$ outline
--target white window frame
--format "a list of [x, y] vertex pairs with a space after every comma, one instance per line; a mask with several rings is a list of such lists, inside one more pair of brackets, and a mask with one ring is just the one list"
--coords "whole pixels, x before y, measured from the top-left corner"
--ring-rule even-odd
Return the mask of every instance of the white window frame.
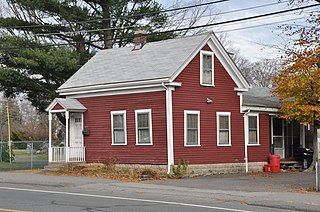
[[[184, 113], [184, 146], [187, 147], [194, 147], [201, 146], [200, 143], [200, 111], [190, 110], [185, 110]], [[194, 145], [187, 144], [187, 115], [189, 115], [190, 114], [194, 114], [198, 115], [198, 144]]]
[[[136, 134], [136, 145], [153, 145], [152, 127], [152, 110], [150, 109], [143, 109], [141, 110], [135, 110], [135, 118]], [[141, 113], [148, 113], [149, 125], [150, 141], [150, 143], [139, 143], [138, 140], [139, 142], [138, 129], [138, 114], [140, 114]]]
[[[217, 131], [217, 146], [231, 146], [231, 112], [218, 112], [216, 113]], [[227, 144], [220, 144], [220, 135], [219, 137], [220, 133], [220, 116], [228, 116], [229, 133], [229, 143]]]
[[[257, 113], [249, 113], [251, 114], [247, 114], [248, 118], [247, 125], [248, 141], [248, 144], [246, 145], [251, 146], [258, 146], [260, 145], [259, 138], [259, 114]], [[249, 130], [249, 128], [250, 124], [249, 126], [250, 118], [249, 120], [250, 115], [252, 117], [256, 117], [257, 119], [257, 143], [255, 144], [250, 144], [249, 141], [250, 138], [249, 133], [250, 128]]]
[[[205, 86], [209, 86], [213, 87], [214, 85], [214, 54], [213, 52], [201, 50], [200, 53], [200, 85]], [[203, 55], [207, 55], [211, 56], [212, 60], [212, 82], [211, 84], [207, 84], [203, 83], [202, 78], [203, 80]]]
[[[126, 110], [123, 110], [119, 111], [112, 111], [110, 112], [111, 116], [111, 127], [112, 141], [112, 145], [118, 146], [127, 145], [127, 135], [126, 118]], [[114, 115], [123, 115], [124, 121], [124, 133], [125, 143], [115, 143], [114, 137], [114, 133], [113, 118]]]

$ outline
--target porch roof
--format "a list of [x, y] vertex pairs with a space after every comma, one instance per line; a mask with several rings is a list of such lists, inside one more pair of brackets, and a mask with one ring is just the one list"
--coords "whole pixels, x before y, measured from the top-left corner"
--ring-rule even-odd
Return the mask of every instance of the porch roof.
[[52, 111], [56, 110], [55, 107], [57, 106], [59, 107], [60, 105], [61, 109], [60, 110], [68, 111], [73, 112], [83, 112], [87, 110], [87, 108], [81, 104], [78, 100], [69, 98], [55, 98], [51, 103], [46, 109], [46, 111]]
[[272, 88], [262, 87], [252, 86], [254, 87], [250, 88], [247, 92], [244, 92], [243, 97], [243, 106], [254, 107], [261, 107], [279, 109], [280, 107], [280, 102], [278, 96], [273, 96], [272, 93]]

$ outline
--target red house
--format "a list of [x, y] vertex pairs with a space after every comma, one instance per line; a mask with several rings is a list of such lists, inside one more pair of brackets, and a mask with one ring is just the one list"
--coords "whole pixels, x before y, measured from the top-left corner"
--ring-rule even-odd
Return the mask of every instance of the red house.
[[219, 41], [213, 33], [143, 44], [140, 46], [101, 50], [60, 87], [57, 91], [63, 98], [57, 98], [48, 107], [51, 133], [52, 113], [65, 113], [66, 121], [66, 141], [63, 147], [52, 146], [52, 138], [50, 132], [49, 162], [101, 162], [115, 160], [121, 164], [135, 164], [158, 165], [165, 166], [170, 173], [170, 167], [180, 161], [185, 160], [190, 162], [190, 169], [200, 172], [201, 168], [214, 173], [261, 170], [269, 155], [273, 143], [272, 116], [278, 113], [279, 104], [269, 95], [268, 99], [263, 98], [260, 102], [255, 94], [256, 88], [251, 88]]

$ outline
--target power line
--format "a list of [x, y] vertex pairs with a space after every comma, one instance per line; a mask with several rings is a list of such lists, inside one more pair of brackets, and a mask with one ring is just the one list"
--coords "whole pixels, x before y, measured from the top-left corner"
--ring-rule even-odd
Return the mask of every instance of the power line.
[[99, 19], [84, 21], [77, 22], [80, 23], [90, 23], [100, 21], [110, 20], [115, 19], [121, 19], [145, 16], [150, 15], [161, 13], [164, 13], [176, 11], [190, 9], [196, 7], [208, 6], [209, 5], [220, 3], [230, 1], [228, 0], [219, 0], [215, 1], [209, 2], [197, 4], [196, 5], [192, 5], [176, 8], [168, 9], [157, 11], [146, 13], [137, 14], [128, 16], [120, 16], [109, 18]]
[[[80, 33], [101, 32], [109, 30], [117, 30], [132, 29], [138, 27], [136, 26], [128, 26], [126, 27], [118, 27], [104, 28], [89, 30], [70, 31], [65, 32], [49, 33], [42, 33], [34, 34], [38, 36], [59, 35], [68, 34]], [[216, 14], [217, 15], [225, 14], [243, 11], [246, 10], [254, 9], [264, 7], [274, 5], [279, 3], [270, 3], [272, 4], [268, 4], [257, 6], [241, 9], [228, 11]], [[290, 9], [288, 10], [284, 10], [284, 12], [279, 11], [282, 13], [285, 13], [301, 9], [307, 8], [313, 5], [311, 5], [303, 7]], [[201, 18], [205, 17], [207, 16], [201, 16]], [[212, 24], [215, 25], [215, 23]], [[220, 23], [216, 24], [219, 25], [219, 24]], [[267, 16], [269, 16], [268, 14]], [[183, 31], [182, 29], [181, 31]]]
[[204, 27], [215, 26], [226, 24], [239, 22], [248, 20], [271, 16], [289, 12], [295, 11], [299, 10], [313, 7], [318, 6], [320, 6], [320, 4], [312, 4], [314, 5], [309, 5], [301, 7], [288, 9], [269, 13], [258, 15], [242, 18], [225, 21], [203, 25], [194, 26], [186, 28], [182, 28], [173, 30], [168, 30], [164, 32], [166, 33], [178, 31], [190, 30]]
[[[83, 21], [74, 22], [75, 24], [90, 23], [102, 21], [104, 21], [116, 19], [123, 19], [128, 18], [141, 17], [156, 14], [160, 13], [164, 13], [176, 11], [189, 9], [197, 7], [207, 6], [213, 4], [215, 4], [225, 2], [230, 0], [216, 0], [218, 1], [214, 1], [198, 4], [185, 6], [176, 8], [168, 9], [157, 11], [146, 13], [141, 13], [132, 15], [124, 16], [115, 16], [110, 18], [98, 19]], [[40, 25], [36, 25], [16, 26], [10, 26], [5, 28], [29, 28], [46, 27], [50, 27], [65, 26], [61, 24], [57, 25], [44, 25], [38, 24]]]
[[214, 33], [222, 33], [236, 31], [249, 29], [254, 28], [270, 25], [279, 24], [279, 23], [283, 23], [291, 21], [299, 20], [304, 19], [304, 17], [301, 17], [299, 18], [290, 19], [286, 20], [280, 21], [269, 23], [262, 24], [250, 26], [244, 27], [233, 29], [225, 30], [217, 31]]
[[[190, 30], [204, 27], [215, 26], [232, 23], [235, 23], [248, 20], [256, 19], [269, 16], [276, 15], [293, 11], [297, 11], [297, 10], [309, 8], [317, 6], [319, 6], [320, 4], [313, 4], [315, 5], [310, 5], [297, 8], [293, 8], [285, 10], [274, 12], [259, 15], [236, 19], [220, 22], [202, 25], [177, 29], [164, 31], [160, 32], [156, 32], [145, 34], [145, 36], [148, 36], [160, 34], [171, 33], [179, 31]], [[57, 46], [62, 46], [73, 45], [82, 43], [87, 44], [98, 42], [107, 41], [103, 39], [97, 39], [99, 40], [84, 42], [71, 42], [67, 44], [55, 44], [49, 45], [51, 44], [46, 45], [36, 46], [31, 46], [12, 48], [0, 48], [1, 49], [10, 49], [31, 48], [41, 48]], [[121, 39], [131, 39], [135, 36], [130, 36], [128, 37], [121, 37], [115, 38], [115, 40]], [[110, 40], [114, 40], [114, 39], [107, 39]]]

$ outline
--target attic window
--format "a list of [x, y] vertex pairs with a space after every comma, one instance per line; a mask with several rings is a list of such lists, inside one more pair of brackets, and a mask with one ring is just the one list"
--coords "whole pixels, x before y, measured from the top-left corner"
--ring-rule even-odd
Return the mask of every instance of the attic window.
[[204, 86], [214, 86], [214, 77], [213, 60], [213, 52], [205, 51], [200, 51], [200, 84]]

